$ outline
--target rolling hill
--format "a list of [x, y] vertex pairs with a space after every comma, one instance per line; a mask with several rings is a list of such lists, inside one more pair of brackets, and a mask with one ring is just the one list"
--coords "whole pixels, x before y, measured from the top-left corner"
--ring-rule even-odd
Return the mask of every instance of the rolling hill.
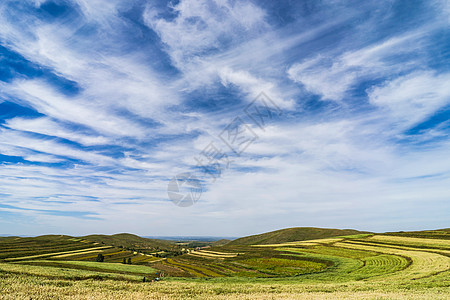
[[154, 239], [144, 238], [133, 234], [125, 233], [119, 233], [121, 234], [107, 235], [90, 235], [82, 237], [84, 239], [95, 242], [107, 245], [111, 245], [117, 247], [139, 250], [173, 250], [179, 247], [174, 242], [165, 240]]
[[266, 233], [244, 237], [234, 240], [228, 243], [227, 246], [234, 245], [259, 245], [276, 244], [289, 242], [309, 240], [327, 238], [338, 236], [353, 235], [357, 234], [368, 233], [366, 232], [350, 229], [329, 229], [325, 228], [303, 227], [293, 227], [295, 228], [290, 228], [278, 230]]
[[[346, 230], [311, 228], [291, 228], [240, 239], [247, 243], [282, 242], [277, 244], [218, 246], [191, 250], [182, 254], [161, 257], [97, 243], [86, 239], [59, 235], [35, 237], [16, 237], [0, 238], [0, 290], [4, 299], [137, 299], [281, 299], [448, 299], [450, 263], [450, 239], [442, 238], [446, 229], [436, 234], [429, 231], [409, 233], [414, 235], [431, 234], [432, 238], [405, 237], [388, 234], [361, 234], [355, 230]], [[141, 246], [151, 242], [128, 233], [111, 236], [92, 235], [91, 239]], [[156, 276], [164, 283], [153, 283]], [[328, 238], [333, 235], [346, 236], [337, 238]], [[291, 243], [285, 241], [307, 239]], [[104, 261], [97, 260], [100, 253]], [[327, 238], [316, 239], [319, 235]], [[130, 257], [131, 263], [125, 263]]]

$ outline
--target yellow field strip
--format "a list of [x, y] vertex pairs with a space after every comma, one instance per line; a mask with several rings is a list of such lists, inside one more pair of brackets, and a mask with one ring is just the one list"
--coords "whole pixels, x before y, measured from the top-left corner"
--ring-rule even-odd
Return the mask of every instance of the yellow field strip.
[[68, 251], [53, 253], [42, 254], [38, 255], [28, 256], [13, 258], [8, 258], [4, 260], [7, 261], [12, 261], [26, 259], [38, 258], [42, 257], [53, 256], [61, 254], [65, 254], [74, 253], [81, 251], [94, 250], [98, 250], [103, 249], [112, 248], [112, 246], [104, 246], [100, 247], [90, 248], [85, 249]]
[[424, 251], [412, 250], [406, 250], [368, 245], [347, 243], [348, 242], [340, 242], [333, 245], [340, 247], [352, 249], [365, 250], [388, 254], [400, 255], [401, 256], [408, 257], [412, 260], [412, 264], [405, 269], [389, 275], [383, 276], [383, 279], [393, 280], [402, 279], [415, 279], [427, 277], [438, 273], [450, 270], [450, 258], [439, 254]]
[[220, 255], [238, 255], [239, 253], [223, 252], [214, 251], [206, 250], [198, 250], [201, 252], [210, 253]]
[[[388, 244], [384, 245], [385, 244], [378, 246], [382, 247], [405, 250], [415, 251], [419, 251], [436, 253], [446, 255], [450, 255], [450, 250], [444, 250], [432, 248], [414, 248], [406, 246], [403, 246], [395, 244]], [[373, 245], [374, 244], [370, 244], [363, 242], [365, 241], [357, 241], [355, 240], [350, 242], [354, 244], [369, 245]], [[379, 245], [375, 245], [373, 246], [377, 246]]]
[[[128, 251], [122, 250], [120, 251], [111, 253], [107, 253], [103, 254], [104, 257], [122, 253], [123, 253]], [[90, 256], [82, 257], [82, 259], [88, 259], [96, 257], [98, 255], [94, 255]]]
[[102, 252], [105, 250], [100, 250], [98, 249], [96, 250], [82, 251], [73, 253], [58, 255], [50, 257], [53, 258], [63, 258], [68, 257], [81, 255], [93, 253]]
[[222, 257], [218, 257], [212, 256], [203, 255], [195, 253], [188, 253], [187, 255], [193, 256], [196, 257], [206, 258], [213, 259], [219, 259], [223, 260], [226, 258]]
[[167, 260], [167, 258], [159, 258], [161, 259], [151, 260], [147, 262], [149, 263], [153, 263], [165, 260]]
[[419, 238], [408, 237], [392, 236], [375, 235], [366, 239], [368, 241], [380, 242], [393, 244], [397, 244], [405, 246], [417, 246], [415, 247], [427, 246], [443, 248], [446, 250], [450, 250], [450, 240], [433, 239]]
[[111, 253], [107, 253], [103, 255], [105, 256], [110, 256], [122, 253], [125, 253], [129, 251], [123, 250], [115, 252]]
[[152, 263], [156, 261], [157, 261], [161, 260], [153, 257], [147, 257], [143, 259], [138, 259], [137, 261], [135, 258], [135, 263], [136, 261], [140, 263], [146, 262], [147, 263]]
[[188, 254], [195, 255], [204, 256], [208, 257], [217, 258], [230, 258], [235, 257], [238, 255], [236, 254], [217, 254], [204, 252], [198, 251], [193, 251]]
[[[139, 254], [132, 257], [132, 261], [135, 262], [140, 262], [152, 259], [152, 257], [149, 257], [144, 254], [139, 253]], [[135, 253], [137, 253], [136, 251]]]

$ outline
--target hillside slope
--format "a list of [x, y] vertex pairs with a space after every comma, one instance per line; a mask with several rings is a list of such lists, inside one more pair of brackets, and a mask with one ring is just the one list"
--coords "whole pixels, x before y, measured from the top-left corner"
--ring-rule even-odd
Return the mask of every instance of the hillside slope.
[[296, 227], [292, 228], [288, 228], [261, 234], [244, 237], [234, 240], [226, 245], [256, 245], [275, 244], [289, 242], [308, 240], [318, 239], [338, 236], [353, 235], [355, 234], [368, 233], [360, 231], [351, 229], [329, 229], [325, 228], [303, 227]]
[[212, 242], [211, 245], [212, 246], [222, 246], [227, 244], [232, 240], [226, 239], [220, 239], [220, 240]]
[[119, 233], [121, 234], [107, 235], [90, 235], [82, 237], [87, 240], [107, 245], [109, 245], [131, 249], [140, 250], [146, 249], [149, 250], [153, 250], [157, 249], [162, 250], [173, 250], [179, 247], [175, 243], [170, 241], [155, 239], [144, 238], [139, 236], [127, 233]]
[[385, 235], [403, 236], [406, 237], [426, 238], [437, 239], [445, 239], [450, 240], [450, 228], [445, 228], [443, 229], [432, 230], [414, 231], [407, 231], [391, 232], [387, 232], [383, 234]]

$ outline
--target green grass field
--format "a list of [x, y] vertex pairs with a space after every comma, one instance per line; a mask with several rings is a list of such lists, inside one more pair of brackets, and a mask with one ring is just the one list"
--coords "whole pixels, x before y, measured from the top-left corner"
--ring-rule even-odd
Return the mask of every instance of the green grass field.
[[[291, 235], [288, 241], [281, 240], [273, 244], [265, 240], [258, 244], [247, 245], [248, 239], [242, 245], [237, 242], [195, 251], [171, 257], [156, 257], [135, 251], [126, 250], [118, 245], [109, 245], [86, 239], [63, 236], [49, 236], [33, 238], [0, 238], [0, 279], [1, 299], [214, 299], [450, 299], [450, 239], [436, 237], [442, 234], [427, 238], [421, 233], [416, 237], [403, 235], [358, 233], [353, 235], [341, 235], [337, 238], [326, 237], [322, 239], [316, 239], [317, 234], [311, 236], [313, 240], [292, 241]], [[105, 257], [104, 262], [95, 262], [99, 253]], [[132, 264], [122, 264], [124, 258], [131, 258]], [[158, 282], [148, 282], [156, 276], [163, 278]]]

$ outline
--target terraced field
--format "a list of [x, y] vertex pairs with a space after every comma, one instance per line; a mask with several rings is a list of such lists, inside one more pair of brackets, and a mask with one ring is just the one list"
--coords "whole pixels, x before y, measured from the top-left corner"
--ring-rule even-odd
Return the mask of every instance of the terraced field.
[[103, 245], [89, 240], [73, 238], [68, 236], [43, 236], [34, 238], [23, 238], [17, 237], [0, 239], [0, 261], [9, 262], [35, 261], [42, 262], [42, 259], [57, 261], [80, 261], [95, 262], [99, 254], [102, 254], [105, 262], [114, 263], [122, 263], [124, 258], [128, 260], [130, 258], [133, 264], [146, 264], [157, 259], [151, 255], [139, 253], [135, 251], [126, 250], [108, 245]]
[[204, 250], [200, 250], [198, 251], [192, 251], [189, 253], [190, 255], [207, 257], [214, 258], [228, 258], [235, 257], [239, 254], [237, 253], [224, 252], [212, 251]]
[[30, 266], [47, 266], [61, 268], [67, 268], [72, 269], [93, 271], [107, 273], [112, 273], [134, 275], [149, 276], [154, 277], [153, 275], [158, 271], [153, 268], [147, 266], [139, 265], [131, 265], [115, 263], [96, 262], [84, 261], [68, 261], [60, 262], [62, 261], [42, 260], [32, 260], [30, 261], [26, 261], [18, 262], [17, 264], [25, 265]]
[[[330, 293], [337, 297], [366, 299], [446, 299], [450, 298], [450, 239], [438, 239], [435, 234], [432, 239], [403, 236], [372, 234], [357, 234], [346, 236], [275, 244], [249, 245], [232, 244], [196, 250], [189, 249], [188, 253], [169, 257], [159, 257], [91, 241], [64, 236], [48, 236], [33, 238], [0, 238], [0, 288], [11, 294], [24, 296], [15, 298], [27, 298], [16, 285], [26, 286], [33, 296], [42, 295], [42, 282], [46, 282], [45, 292], [50, 296], [55, 289], [70, 295], [73, 287], [90, 289], [90, 296], [101, 283], [110, 287], [104, 293], [111, 299], [127, 299], [132, 294], [134, 299], [146, 299], [150, 294], [157, 298], [209, 298], [255, 299], [268, 298], [298, 299], [298, 295], [302, 294], [302, 298], [329, 299]], [[163, 276], [163, 282], [157, 284], [160, 288], [153, 287], [151, 283], [142, 285], [145, 277], [147, 281], [157, 276]], [[104, 262], [95, 262], [100, 253], [104, 258]], [[123, 260], [131, 258], [132, 264], [122, 264]], [[79, 294], [72, 294], [73, 299], [78, 299]], [[120, 289], [131, 291], [125, 294]], [[48, 284], [54, 288], [47, 290]]]
[[375, 251], [381, 253], [406, 257], [407, 259], [411, 260], [411, 264], [406, 268], [398, 272], [390, 274], [388, 277], [393, 280], [397, 278], [402, 279], [408, 279], [413, 280], [431, 276], [443, 272], [448, 272], [450, 269], [450, 258], [443, 255], [430, 252], [425, 249], [419, 250], [405, 250], [380, 246], [374, 246], [361, 242], [359, 243], [349, 242], [337, 243], [337, 245], [346, 248], [362, 250]]

